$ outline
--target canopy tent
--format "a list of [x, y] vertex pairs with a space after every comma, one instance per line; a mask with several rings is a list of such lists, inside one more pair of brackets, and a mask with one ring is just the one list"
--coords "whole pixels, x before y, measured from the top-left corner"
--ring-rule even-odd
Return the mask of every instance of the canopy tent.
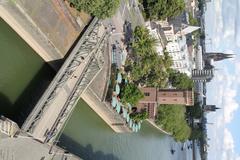
[[139, 131], [141, 128], [141, 122], [140, 123], [139, 121], [137, 126]]
[[120, 113], [121, 107], [120, 102], [117, 102], [116, 110], [119, 114]]
[[121, 108], [123, 109], [123, 117], [126, 118], [127, 118], [127, 110], [125, 108]]
[[125, 65], [127, 54], [126, 50], [123, 50], [121, 56], [121, 60], [122, 60], [121, 64], [124, 65]]
[[118, 102], [116, 97], [114, 95], [112, 98], [111, 104], [113, 108], [115, 108], [117, 104], [117, 102]]
[[132, 128], [133, 123], [131, 118], [129, 121], [129, 127]]
[[120, 92], [120, 87], [117, 83], [116, 85], [115, 88], [115, 92], [118, 96]]
[[121, 83], [122, 81], [122, 77], [121, 73], [118, 73], [117, 78], [117, 83]]

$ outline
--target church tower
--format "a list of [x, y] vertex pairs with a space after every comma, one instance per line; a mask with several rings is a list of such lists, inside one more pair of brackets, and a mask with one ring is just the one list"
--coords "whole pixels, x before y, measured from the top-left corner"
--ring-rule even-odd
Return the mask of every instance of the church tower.
[[214, 112], [218, 109], [221, 109], [215, 106], [217, 105], [204, 105], [203, 108], [204, 111], [207, 112]]
[[205, 61], [206, 60], [210, 61], [211, 59], [215, 61], [220, 61], [226, 59], [233, 58], [234, 56], [234, 54], [228, 54], [216, 52], [211, 52], [204, 54]]

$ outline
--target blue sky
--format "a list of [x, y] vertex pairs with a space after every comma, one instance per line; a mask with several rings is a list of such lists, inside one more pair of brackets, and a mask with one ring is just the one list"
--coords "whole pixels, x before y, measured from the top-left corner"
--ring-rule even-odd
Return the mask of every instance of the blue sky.
[[208, 3], [205, 17], [206, 25], [206, 43], [207, 51], [216, 51], [228, 53], [235, 53], [236, 57], [233, 59], [215, 63], [215, 67], [219, 69], [211, 82], [207, 84], [208, 88], [207, 99], [208, 104], [215, 104], [222, 109], [208, 115], [208, 121], [214, 123], [214, 125], [209, 125], [208, 128], [210, 141], [209, 142], [209, 160], [240, 160], [240, 0], [212, 0], [212, 2]]

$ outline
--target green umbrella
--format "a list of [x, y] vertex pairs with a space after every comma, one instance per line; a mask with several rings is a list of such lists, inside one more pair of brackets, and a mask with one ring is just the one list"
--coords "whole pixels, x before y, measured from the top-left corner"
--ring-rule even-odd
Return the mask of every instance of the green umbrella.
[[112, 99], [111, 104], [113, 108], [115, 108], [117, 104], [117, 98], [116, 97], [112, 97]]
[[118, 96], [120, 92], [120, 87], [117, 83], [116, 85], [115, 88], [115, 92]]

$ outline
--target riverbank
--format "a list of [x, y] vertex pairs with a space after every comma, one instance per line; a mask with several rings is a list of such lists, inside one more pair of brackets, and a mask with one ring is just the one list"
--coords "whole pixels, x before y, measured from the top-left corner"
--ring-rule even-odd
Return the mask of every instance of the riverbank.
[[0, 3], [0, 17], [34, 50], [38, 53], [38, 54], [44, 61], [49, 63], [54, 69], [58, 69], [62, 59], [66, 56], [74, 43], [88, 23], [90, 22], [91, 18], [88, 14], [81, 14], [77, 16], [73, 16], [66, 4], [60, 0], [38, 1], [32, 4], [30, 0], [22, 0], [20, 1], [8, 1]]
[[114, 131], [118, 133], [124, 133], [131, 132], [131, 131], [126, 124], [125, 120], [116, 112], [106, 103], [108, 102], [102, 102], [97, 96], [91, 88], [88, 88], [81, 96], [82, 98], [91, 108], [93, 110], [108, 124], [108, 126], [112, 128], [113, 130]]
[[[39, 31], [34, 25], [30, 23], [28, 19], [23, 15], [22, 10], [17, 7], [17, 5], [12, 4], [8, 4], [6, 5], [0, 5], [0, 16], [17, 34], [37, 53], [47, 62], [53, 61], [57, 59], [63, 58], [56, 49], [55, 47], [51, 46], [51, 45], [48, 41]], [[43, 37], [45, 39], [45, 43], [43, 39]]]
[[171, 134], [159, 127], [154, 123], [156, 122], [151, 121], [153, 120], [147, 119], [147, 123], [148, 122], [155, 128], [163, 133], [167, 135], [171, 135]]

